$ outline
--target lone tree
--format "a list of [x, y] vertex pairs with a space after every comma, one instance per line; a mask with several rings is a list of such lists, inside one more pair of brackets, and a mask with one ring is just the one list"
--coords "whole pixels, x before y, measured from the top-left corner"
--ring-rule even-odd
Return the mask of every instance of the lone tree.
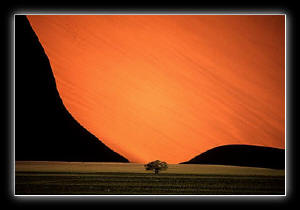
[[154, 170], [155, 174], [156, 174], [160, 173], [158, 172], [162, 170], [167, 170], [168, 166], [166, 162], [163, 162], [159, 160], [158, 160], [151, 162], [145, 165], [144, 166], [146, 170]]

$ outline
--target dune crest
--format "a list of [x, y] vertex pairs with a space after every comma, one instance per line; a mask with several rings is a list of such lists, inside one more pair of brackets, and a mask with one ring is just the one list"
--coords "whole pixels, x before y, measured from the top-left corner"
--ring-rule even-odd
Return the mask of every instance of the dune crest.
[[284, 139], [285, 118], [284, 114], [285, 48], [285, 17], [281, 15], [232, 15], [226, 16], [190, 15], [80, 15], [27, 15], [30, 23], [38, 37], [49, 59], [54, 75], [59, 93], [67, 109], [77, 121], [109, 147], [132, 162], [143, 163], [158, 159], [171, 163], [183, 162], [211, 148], [227, 144], [244, 144], [283, 148], [285, 144]]

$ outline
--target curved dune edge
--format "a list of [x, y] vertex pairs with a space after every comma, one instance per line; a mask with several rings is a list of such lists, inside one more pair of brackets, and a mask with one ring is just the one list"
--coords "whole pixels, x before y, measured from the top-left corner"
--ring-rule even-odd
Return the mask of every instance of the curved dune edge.
[[83, 161], [128, 162], [128, 160], [115, 152], [102, 143], [99, 139], [89, 132], [73, 118], [64, 105], [57, 90], [55, 81], [49, 61], [45, 54], [44, 50], [25, 16], [18, 14], [15, 18], [15, 46], [16, 96], [17, 96], [16, 103], [16, 138], [14, 144], [15, 148], [15, 160], [48, 161]]
[[284, 15], [254, 16], [147, 16], [125, 16], [111, 15], [100, 16], [29, 15], [27, 16], [49, 59], [56, 80], [59, 93], [66, 107], [75, 119], [109, 147], [131, 161], [141, 163], [158, 159], [173, 163], [183, 162], [211, 148], [227, 144], [239, 144], [258, 145], [279, 148], [284, 148], [284, 22]]
[[186, 162], [181, 163], [184, 164], [207, 164], [228, 165], [239, 166], [256, 167], [278, 169], [285, 169], [285, 150], [276, 148], [258, 146], [248, 145], [225, 145], [223, 146], [217, 147], [209, 150], [197, 156]]

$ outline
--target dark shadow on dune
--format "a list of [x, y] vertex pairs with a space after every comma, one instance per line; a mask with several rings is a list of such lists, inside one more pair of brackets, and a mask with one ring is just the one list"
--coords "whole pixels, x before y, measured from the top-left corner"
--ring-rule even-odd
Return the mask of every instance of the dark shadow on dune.
[[31, 27], [29, 22], [25, 16], [17, 15], [15, 17], [15, 132], [15, 160], [22, 160], [71, 161], [94, 161], [117, 162], [128, 162], [128, 160], [113, 151], [107, 147], [78, 123], [65, 108], [57, 90], [55, 80], [47, 57], [39, 41]]
[[277, 169], [285, 169], [285, 149], [280, 149], [268, 147], [247, 145], [226, 145], [211, 149], [205, 152], [186, 162], [181, 163], [184, 164], [208, 164], [229, 165], [240, 166], [257, 167]]

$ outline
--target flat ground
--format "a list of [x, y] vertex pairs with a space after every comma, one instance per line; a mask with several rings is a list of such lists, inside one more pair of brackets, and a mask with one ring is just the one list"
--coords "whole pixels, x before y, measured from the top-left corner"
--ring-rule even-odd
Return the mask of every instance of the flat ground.
[[127, 163], [110, 163], [78, 162], [46, 162], [24, 161], [17, 161], [15, 169], [15, 194], [18, 195], [114, 195], [149, 195], [153, 194], [158, 195], [212, 195], [216, 194], [221, 195], [285, 195], [285, 170], [279, 170], [249, 167], [225, 166], [220, 165], [176, 164], [170, 164], [168, 170], [156, 175], [152, 172], [144, 170], [143, 164]]

